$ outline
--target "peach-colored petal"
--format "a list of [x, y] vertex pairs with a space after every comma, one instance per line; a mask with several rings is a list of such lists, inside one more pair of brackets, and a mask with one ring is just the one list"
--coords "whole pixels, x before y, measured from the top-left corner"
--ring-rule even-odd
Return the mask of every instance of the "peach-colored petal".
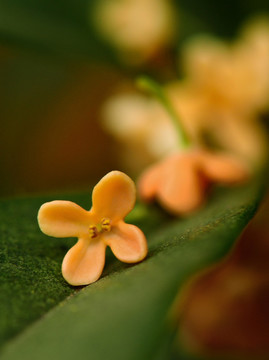
[[152, 200], [155, 196], [157, 192], [161, 177], [161, 164], [157, 164], [152, 166], [143, 173], [140, 178], [138, 182], [138, 190], [140, 198], [144, 201], [148, 201]]
[[50, 236], [59, 237], [79, 237], [88, 232], [88, 228], [90, 223], [90, 216], [89, 212], [82, 208], [78, 205], [70, 201], [66, 201], [56, 200], [43, 204], [40, 209], [38, 213], [38, 221], [41, 231], [46, 234]]
[[147, 254], [148, 249], [146, 239], [143, 233], [139, 228], [134, 225], [127, 224], [121, 220], [110, 233], [104, 234], [103, 239], [106, 244], [110, 246], [113, 253], [119, 260], [127, 263], [131, 263], [138, 262], [144, 259]]
[[200, 157], [201, 161], [200, 165], [202, 171], [211, 181], [225, 183], [229, 184], [238, 183], [247, 180], [249, 177], [249, 170], [244, 163], [241, 162], [237, 159], [232, 156], [226, 155], [217, 155], [209, 153], [203, 152]]
[[91, 212], [93, 216], [99, 219], [104, 218], [102, 217], [108, 218], [114, 222], [123, 219], [133, 208], [135, 203], [136, 195], [136, 191], [134, 183], [127, 175], [119, 171], [112, 171], [104, 176], [94, 188], [93, 191], [92, 198], [93, 206]]
[[86, 285], [94, 282], [99, 279], [103, 270], [105, 262], [105, 252], [106, 246], [104, 242], [99, 240], [100, 238], [90, 240], [86, 238], [82, 238], [69, 250], [64, 258], [62, 265], [62, 274], [65, 279], [69, 284], [77, 286], [82, 285]]
[[157, 196], [160, 202], [163, 206], [168, 211], [176, 215], [180, 215], [194, 211], [200, 206], [204, 199], [204, 184], [198, 170], [196, 155], [191, 154], [187, 157], [186, 154], [177, 154], [170, 157], [163, 168], [162, 177], [162, 181], [159, 186]]

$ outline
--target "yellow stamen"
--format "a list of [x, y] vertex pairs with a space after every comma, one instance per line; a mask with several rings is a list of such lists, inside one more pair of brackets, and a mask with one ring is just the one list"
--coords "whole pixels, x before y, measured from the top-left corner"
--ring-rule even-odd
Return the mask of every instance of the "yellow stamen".
[[111, 229], [111, 223], [110, 219], [106, 218], [103, 218], [101, 222], [102, 231], [110, 231]]
[[89, 228], [89, 232], [90, 238], [94, 238], [98, 236], [100, 234], [104, 232], [109, 232], [111, 229], [111, 220], [107, 218], [103, 218], [100, 223], [99, 223], [96, 225], [90, 225]]

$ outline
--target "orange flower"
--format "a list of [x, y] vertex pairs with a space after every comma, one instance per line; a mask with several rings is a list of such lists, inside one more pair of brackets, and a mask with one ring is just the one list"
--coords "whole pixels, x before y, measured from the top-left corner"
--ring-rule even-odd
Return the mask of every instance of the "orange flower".
[[78, 237], [78, 242], [67, 252], [62, 264], [62, 272], [63, 276], [68, 283], [72, 285], [87, 285], [99, 279], [103, 270], [105, 262], [105, 250], [108, 245], [116, 257], [120, 260], [127, 263], [134, 263], [143, 260], [147, 254], [147, 243], [144, 234], [138, 227], [124, 222], [124, 218], [133, 208], [135, 203], [136, 193], [135, 186], [132, 180], [124, 173], [117, 171], [112, 171], [102, 178], [98, 184], [94, 187], [92, 195], [92, 201], [93, 205], [90, 211], [87, 211], [71, 201], [53, 201], [42, 205], [38, 214], [38, 220], [41, 231], [50, 236], [59, 237]]
[[199, 207], [203, 202], [206, 194], [205, 191], [210, 183], [215, 183], [232, 184], [242, 182], [248, 178], [249, 173], [245, 165], [244, 165], [235, 158], [229, 155], [212, 153], [199, 149], [190, 151], [174, 153], [164, 160], [151, 167], [142, 174], [138, 186], [141, 199], [145, 201], [150, 201], [156, 198], [165, 209], [169, 212], [176, 215], [182, 215], [193, 211]]

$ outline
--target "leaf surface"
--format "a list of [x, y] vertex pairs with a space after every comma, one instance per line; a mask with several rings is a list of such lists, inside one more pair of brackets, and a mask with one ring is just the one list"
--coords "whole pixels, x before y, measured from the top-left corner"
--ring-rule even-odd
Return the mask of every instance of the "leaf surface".
[[[254, 214], [260, 199], [262, 186], [260, 181], [256, 181], [244, 187], [229, 189], [219, 188], [214, 191], [207, 206], [187, 219], [169, 219], [159, 210], [153, 207], [148, 209], [139, 204], [128, 220], [137, 224], [146, 232], [149, 245], [149, 254], [146, 260], [136, 265], [121, 264], [109, 253], [104, 274], [99, 281], [78, 291], [63, 282], [60, 272], [60, 264], [64, 254], [75, 240], [69, 239], [51, 239], [40, 233], [35, 220], [37, 210], [45, 199], [36, 199], [5, 201], [1, 203], [1, 241], [4, 245], [1, 255], [1, 290], [1, 319], [1, 328], [4, 340], [10, 339], [3, 348], [1, 360], [21, 359], [69, 359], [80, 358], [103, 359], [157, 359], [169, 332], [167, 321], [167, 315], [180, 288], [191, 276], [207, 266], [214, 264], [230, 250], [239, 234]], [[88, 196], [68, 197], [87, 209]], [[15, 338], [11, 338], [16, 334], [20, 334]]]

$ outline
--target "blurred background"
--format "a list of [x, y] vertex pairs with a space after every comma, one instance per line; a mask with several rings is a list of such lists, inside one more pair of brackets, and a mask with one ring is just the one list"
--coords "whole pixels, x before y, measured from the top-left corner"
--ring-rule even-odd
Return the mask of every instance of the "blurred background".
[[[149, 75], [161, 83], [194, 143], [234, 154], [250, 164], [254, 171], [266, 167], [268, 151], [269, 67], [269, 0], [201, 1], [179, 0], [0, 0], [0, 197], [50, 192], [88, 189], [106, 173], [114, 169], [122, 170], [135, 177], [149, 164], [175, 148], [174, 133], [166, 113], [155, 101], [136, 88], [135, 81], [141, 74]], [[268, 332], [268, 219], [268, 200], [229, 259], [212, 272], [205, 274], [194, 286], [186, 300], [182, 322], [185, 342], [199, 349], [212, 349], [219, 354], [225, 349], [255, 354], [258, 348], [268, 352], [269, 345]], [[242, 308], [242, 298], [250, 299]], [[216, 298], [221, 306], [216, 308]], [[209, 318], [202, 314], [213, 314]], [[229, 281], [234, 278], [236, 285]]]
[[[116, 94], [136, 91], [134, 81], [139, 74], [149, 74], [163, 83], [169, 83], [182, 76], [182, 52], [187, 41], [198, 34], [207, 33], [223, 41], [234, 41], [245, 22], [256, 15], [269, 15], [269, 3], [265, 0], [237, 0], [233, 2], [205, 0], [201, 3], [196, 1], [173, 1], [149, 0], [145, 1], [119, 0], [67, 0], [38, 0], [0, 0], [0, 163], [1, 167], [0, 192], [1, 197], [20, 194], [87, 188], [108, 171], [115, 168], [126, 171], [135, 176], [151, 159], [145, 159], [141, 145], [133, 144], [133, 149], [124, 160], [119, 153], [125, 152], [122, 139], [105, 126], [103, 120], [107, 101]], [[131, 156], [135, 152], [142, 152], [139, 161]]]

